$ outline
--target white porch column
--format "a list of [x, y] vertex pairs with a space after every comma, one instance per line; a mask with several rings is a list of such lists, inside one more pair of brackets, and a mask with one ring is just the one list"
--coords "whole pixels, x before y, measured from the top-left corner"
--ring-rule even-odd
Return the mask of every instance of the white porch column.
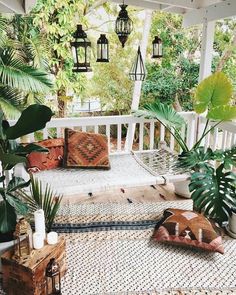
[[[143, 59], [143, 60], [145, 64], [147, 50], [149, 34], [151, 26], [152, 14], [152, 10], [146, 10], [145, 12], [145, 16], [143, 32], [142, 38], [140, 46]], [[134, 84], [133, 96], [132, 98], [131, 111], [133, 111], [138, 110], [140, 100], [142, 84], [142, 81], [135, 81]], [[126, 150], [130, 150], [132, 147], [132, 145], [134, 137], [135, 128], [135, 124], [130, 124], [128, 128], [126, 139], [125, 148]]]
[[215, 21], [208, 22], [206, 17], [204, 20], [203, 27], [202, 37], [201, 46], [201, 56], [200, 65], [199, 78], [199, 82], [211, 74], [212, 67], [213, 51], [214, 36], [215, 30]]

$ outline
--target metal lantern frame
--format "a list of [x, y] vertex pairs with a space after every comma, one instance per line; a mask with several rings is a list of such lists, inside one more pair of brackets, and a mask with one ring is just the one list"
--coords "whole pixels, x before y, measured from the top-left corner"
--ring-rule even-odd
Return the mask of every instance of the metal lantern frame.
[[152, 43], [152, 58], [162, 58], [163, 56], [163, 49], [162, 42], [161, 38], [160, 38], [157, 36], [156, 35]]
[[32, 248], [32, 231], [30, 225], [25, 219], [26, 218], [21, 218], [17, 224], [15, 229], [14, 236], [14, 253], [12, 258], [20, 262], [24, 261], [28, 259], [32, 256], [34, 252]]
[[[87, 37], [87, 35], [84, 31], [82, 27], [82, 25], [77, 25], [77, 29], [73, 36], [75, 40], [71, 42], [71, 45], [74, 62], [73, 72], [91, 72], [92, 70], [90, 65], [91, 51], [91, 43]], [[82, 57], [80, 51], [82, 51]]]
[[141, 50], [139, 45], [137, 53], [136, 58], [132, 66], [131, 70], [129, 74], [130, 79], [133, 81], [144, 81], [146, 77], [147, 74], [145, 66], [142, 55]]
[[122, 45], [123, 48], [129, 36], [133, 29], [133, 22], [130, 18], [126, 9], [129, 6], [124, 4], [119, 5], [121, 9], [118, 16], [116, 20], [115, 27], [115, 31], [118, 36], [120, 41]]
[[105, 34], [101, 34], [97, 42], [97, 58], [96, 62], [109, 62], [109, 43], [108, 39], [107, 39]]
[[[60, 266], [58, 262], [57, 263], [55, 258], [51, 258], [46, 268], [46, 274], [45, 272], [46, 278], [46, 289], [47, 295], [62, 295], [61, 286], [61, 279]], [[57, 283], [58, 287], [57, 289], [56, 285]]]

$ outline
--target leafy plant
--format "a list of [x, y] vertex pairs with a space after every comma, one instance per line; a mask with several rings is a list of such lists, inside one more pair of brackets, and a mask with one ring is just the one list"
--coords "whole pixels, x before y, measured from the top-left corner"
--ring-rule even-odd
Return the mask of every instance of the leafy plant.
[[218, 150], [214, 151], [209, 148], [204, 152], [204, 147], [200, 147], [193, 150], [182, 153], [179, 157], [178, 166], [187, 169], [191, 169], [191, 176], [189, 188], [192, 193], [191, 197], [192, 197], [195, 209], [216, 221], [221, 224], [228, 220], [231, 211], [236, 205], [236, 174], [229, 170], [233, 167], [231, 166], [236, 166], [236, 147], [226, 151]]
[[17, 190], [28, 186], [30, 183], [19, 177], [13, 177], [9, 182], [8, 179], [10, 176], [10, 171], [16, 164], [25, 162], [28, 154], [34, 151], [41, 152], [47, 152], [47, 149], [41, 147], [34, 144], [30, 144], [26, 146], [21, 145], [15, 140], [19, 137], [44, 128], [46, 124], [51, 118], [53, 114], [47, 106], [34, 104], [24, 110], [15, 125], [11, 126], [9, 124], [4, 118], [2, 111], [0, 111], [0, 158], [2, 169], [2, 173], [0, 180], [2, 186], [0, 189], [0, 194], [3, 200], [0, 203], [0, 233], [7, 233], [13, 231], [16, 223], [17, 214], [24, 215], [27, 211], [27, 207], [16, 195]]
[[[223, 72], [216, 72], [201, 82], [196, 88], [194, 100], [194, 107], [196, 112], [200, 114], [206, 112], [207, 118], [203, 132], [199, 139], [192, 148], [193, 150], [200, 146], [206, 135], [214, 129], [217, 125], [226, 120], [228, 121], [236, 118], [236, 105], [230, 105], [233, 93], [232, 83]], [[180, 114], [175, 111], [171, 106], [156, 101], [151, 103], [144, 105], [143, 109], [136, 112], [137, 116], [145, 117], [151, 119], [155, 119], [159, 121], [174, 137], [184, 152], [189, 150], [185, 142], [184, 138], [182, 138], [180, 130], [182, 126], [186, 124]], [[209, 128], [209, 123], [211, 119], [217, 122], [213, 126]]]
[[45, 214], [45, 218], [46, 228], [49, 233], [50, 231], [52, 226], [56, 215], [60, 207], [61, 202], [62, 200], [62, 196], [56, 196], [56, 195], [48, 184], [44, 187], [41, 181], [38, 180], [31, 177], [31, 180], [30, 193], [25, 190], [21, 190], [20, 193], [21, 198], [27, 205], [29, 210], [28, 213], [32, 216], [33, 216], [33, 212], [39, 209], [43, 209]]

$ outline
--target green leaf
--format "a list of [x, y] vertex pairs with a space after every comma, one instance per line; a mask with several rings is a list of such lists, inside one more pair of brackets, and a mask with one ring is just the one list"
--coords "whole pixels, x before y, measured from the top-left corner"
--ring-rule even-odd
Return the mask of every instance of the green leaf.
[[223, 106], [219, 106], [211, 108], [209, 111], [207, 116], [209, 119], [216, 120], [228, 121], [236, 119], [236, 106], [224, 105]]
[[144, 110], [140, 110], [134, 113], [139, 117], [144, 117], [148, 119], [155, 119], [159, 121], [165, 125], [171, 128], [174, 127], [180, 129], [185, 123], [185, 122], [182, 116], [173, 109], [173, 107], [156, 101], [154, 102], [149, 104], [145, 104], [144, 106]]
[[203, 167], [200, 172], [194, 172], [191, 177], [191, 181], [189, 187], [190, 191], [193, 192], [192, 195], [194, 206], [197, 210], [203, 213], [216, 221], [221, 224], [228, 220], [231, 209], [236, 206], [236, 175], [231, 172], [224, 172], [224, 164], [221, 164], [216, 170], [212, 168], [204, 169]]
[[9, 170], [17, 164], [26, 162], [26, 158], [21, 156], [16, 155], [7, 153], [1, 153], [1, 150], [0, 152], [0, 160], [2, 163], [3, 167], [5, 170]]
[[30, 185], [31, 180], [30, 180], [26, 182], [23, 178], [19, 177], [13, 177], [10, 181], [8, 185], [7, 190], [8, 194], [10, 192], [16, 191], [18, 189], [24, 188]]
[[198, 86], [195, 93], [195, 104], [194, 108], [197, 113], [202, 113], [208, 109], [208, 108], [220, 106], [227, 105], [231, 99], [233, 94], [233, 89], [232, 84], [228, 77], [225, 74], [221, 72], [217, 72], [202, 81]]
[[176, 164], [177, 167], [185, 169], [192, 169], [201, 167], [205, 166], [206, 161], [212, 160], [216, 159], [215, 158], [213, 151], [209, 148], [205, 151], [204, 147], [199, 147], [190, 151], [184, 151], [180, 154], [178, 158], [178, 162]]
[[5, 201], [1, 201], [0, 204], [0, 233], [6, 233], [14, 231], [16, 224], [16, 220], [17, 216], [16, 215], [15, 210], [9, 203]]
[[31, 153], [32, 152], [45, 152], [45, 153], [49, 151], [48, 149], [38, 145], [31, 143], [26, 146], [20, 145], [19, 145], [15, 152], [16, 154], [21, 155], [27, 155]]
[[27, 214], [28, 210], [28, 206], [25, 204], [23, 202], [13, 195], [9, 194], [6, 194], [6, 200], [15, 210], [17, 214], [25, 216]]
[[46, 124], [51, 118], [53, 114], [51, 110], [51, 109], [46, 106], [42, 105], [34, 104], [35, 105], [30, 105], [28, 108], [23, 111], [19, 119], [15, 125], [11, 127], [8, 128], [5, 132], [8, 139], [16, 139], [20, 137], [42, 129], [46, 126]]

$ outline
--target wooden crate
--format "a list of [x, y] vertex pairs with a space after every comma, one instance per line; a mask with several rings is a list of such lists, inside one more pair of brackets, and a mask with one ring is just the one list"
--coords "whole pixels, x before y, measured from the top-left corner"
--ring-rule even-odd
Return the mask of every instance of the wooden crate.
[[2, 262], [3, 281], [3, 285], [4, 289], [8, 295], [46, 295], [46, 288], [45, 269], [51, 258], [55, 258], [60, 265], [62, 277], [65, 273], [66, 269], [65, 238], [61, 237], [60, 236], [59, 241], [56, 245], [47, 245], [43, 248], [39, 250], [35, 250], [35, 254], [26, 262], [21, 264], [12, 259], [13, 250], [10, 250], [3, 254], [1, 258]]

